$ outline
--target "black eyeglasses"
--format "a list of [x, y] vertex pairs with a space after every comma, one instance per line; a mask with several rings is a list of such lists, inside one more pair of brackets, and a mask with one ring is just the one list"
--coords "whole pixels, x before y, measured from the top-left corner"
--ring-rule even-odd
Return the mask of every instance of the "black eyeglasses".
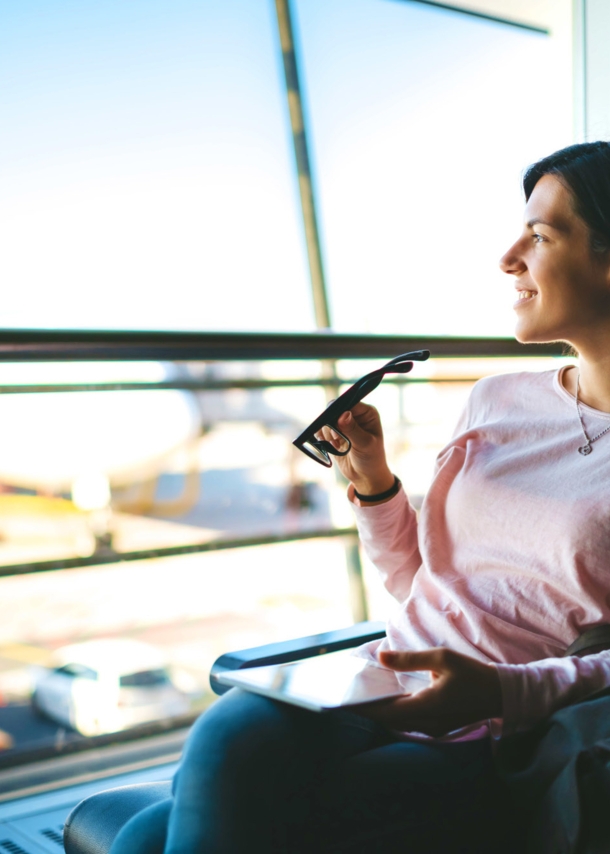
[[[327, 407], [293, 442], [296, 447], [315, 461], [327, 467], [333, 466], [329, 455], [344, 456], [351, 450], [351, 441], [337, 429], [336, 424], [339, 417], [354, 406], [379, 385], [387, 373], [408, 373], [413, 367], [413, 361], [426, 361], [431, 354], [427, 349], [399, 355], [380, 368], [364, 376], [331, 403]], [[338, 437], [336, 444], [323, 440], [316, 439], [316, 434], [325, 426], [331, 428]]]

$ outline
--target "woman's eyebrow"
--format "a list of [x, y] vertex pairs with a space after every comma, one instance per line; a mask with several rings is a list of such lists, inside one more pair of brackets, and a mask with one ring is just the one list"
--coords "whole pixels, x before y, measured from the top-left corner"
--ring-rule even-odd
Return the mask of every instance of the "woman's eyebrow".
[[568, 229], [560, 223], [556, 222], [551, 222], [540, 217], [534, 217], [526, 222], [526, 227], [531, 228], [537, 224], [541, 224], [559, 231], [565, 231]]

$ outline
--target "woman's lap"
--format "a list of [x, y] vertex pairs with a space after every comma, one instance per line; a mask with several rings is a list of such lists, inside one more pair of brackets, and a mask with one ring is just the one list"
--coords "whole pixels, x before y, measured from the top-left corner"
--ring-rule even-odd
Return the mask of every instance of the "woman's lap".
[[436, 852], [455, 854], [459, 852], [495, 854], [517, 850], [518, 846], [508, 840], [512, 816], [507, 806], [506, 791], [495, 775], [489, 742], [485, 740], [447, 744], [437, 743], [397, 742], [364, 752], [348, 759], [334, 770], [316, 794], [317, 820], [310, 828], [303, 851], [325, 851], [370, 854], [374, 852], [413, 854]]
[[[169, 817], [165, 854], [188, 854], [251, 851], [324, 851], [373, 852], [379, 839], [386, 854], [392, 851], [392, 838], [403, 852], [435, 851], [423, 841], [439, 835], [439, 852], [500, 850], [500, 845], [483, 848], [458, 848], [453, 826], [474, 830], [496, 811], [501, 821], [502, 794], [494, 776], [488, 742], [472, 742], [453, 744], [398, 742], [378, 725], [353, 714], [317, 714], [233, 689], [213, 705], [193, 726], [174, 785], [174, 804]], [[129, 848], [118, 837], [111, 854], [137, 854], [151, 849], [134, 847], [138, 825], [145, 817], [136, 816], [120, 834], [130, 838]]]
[[287, 827], [307, 821], [311, 813], [309, 793], [326, 774], [329, 764], [342, 761], [355, 753], [390, 740], [380, 726], [354, 715], [342, 717], [317, 714], [235, 689], [222, 697], [194, 726], [174, 786], [176, 805], [171, 817], [167, 845], [167, 854], [191, 854], [196, 850], [227, 851], [251, 850], [253, 837], [258, 840], [262, 851], [285, 850]]

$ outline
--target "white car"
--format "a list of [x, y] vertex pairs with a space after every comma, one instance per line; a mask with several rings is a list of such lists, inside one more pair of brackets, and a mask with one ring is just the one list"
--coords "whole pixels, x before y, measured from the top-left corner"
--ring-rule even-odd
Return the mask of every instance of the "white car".
[[36, 710], [58, 722], [88, 736], [118, 731], [143, 723], [183, 715], [189, 711], [189, 700], [172, 682], [165, 660], [159, 650], [147, 644], [132, 639], [101, 639], [62, 647], [53, 654], [55, 665], [37, 679], [31, 702]]

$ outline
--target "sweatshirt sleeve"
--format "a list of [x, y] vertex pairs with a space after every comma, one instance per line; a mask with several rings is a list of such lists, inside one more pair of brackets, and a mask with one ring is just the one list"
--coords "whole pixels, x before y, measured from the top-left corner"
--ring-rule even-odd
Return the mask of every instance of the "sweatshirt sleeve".
[[409, 502], [402, 486], [397, 495], [385, 503], [367, 507], [362, 505], [354, 498], [352, 488], [348, 493], [353, 505], [360, 537], [365, 553], [377, 568], [384, 585], [390, 594], [400, 602], [404, 601], [409, 594], [414, 576], [421, 564], [421, 559], [418, 546], [417, 519], [416, 511]]
[[[348, 497], [352, 504], [360, 537], [365, 553], [376, 567], [387, 590], [399, 602], [405, 601], [410, 592], [414, 577], [422, 563], [418, 540], [418, 521], [417, 514], [402, 487], [394, 498], [382, 504], [371, 506], [364, 506], [354, 495], [353, 487], [349, 486]], [[453, 439], [469, 427], [472, 417], [472, 399], [474, 395], [472, 392], [453, 432]], [[438, 469], [441, 453], [436, 465], [435, 474]]]
[[503, 703], [503, 735], [529, 729], [540, 720], [558, 710], [610, 685], [610, 649], [583, 657], [550, 658], [527, 664], [516, 665], [506, 664], [496, 664], [501, 684]]

